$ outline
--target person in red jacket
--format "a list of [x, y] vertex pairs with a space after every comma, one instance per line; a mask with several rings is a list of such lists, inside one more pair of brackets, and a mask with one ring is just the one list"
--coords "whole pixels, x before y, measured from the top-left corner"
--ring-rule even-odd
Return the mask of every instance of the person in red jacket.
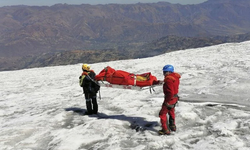
[[[162, 125], [162, 130], [159, 130], [159, 134], [162, 135], [169, 135], [171, 130], [172, 131], [176, 131], [175, 118], [175, 106], [179, 98], [177, 94], [178, 94], [179, 84], [180, 83], [179, 79], [181, 78], [180, 74], [174, 72], [174, 67], [171, 65], [165, 65], [163, 68], [163, 73], [165, 77], [164, 79], [163, 90], [165, 96], [164, 97], [164, 101], [162, 105], [162, 107], [159, 113], [160, 120]], [[169, 125], [170, 130], [169, 130], [167, 124], [167, 113], [169, 116]]]

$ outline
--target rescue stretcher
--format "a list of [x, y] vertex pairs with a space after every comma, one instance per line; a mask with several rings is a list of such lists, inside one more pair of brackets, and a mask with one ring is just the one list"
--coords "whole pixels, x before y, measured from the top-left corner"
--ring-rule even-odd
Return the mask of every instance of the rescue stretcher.
[[154, 90], [153, 87], [161, 85], [161, 82], [160, 84], [155, 76], [154, 76], [149, 72], [141, 74], [135, 74], [131, 73], [121, 70], [116, 70], [110, 67], [111, 66], [106, 66], [97, 76], [96, 74], [95, 80], [98, 81], [98, 82], [101, 87], [114, 88], [126, 89], [135, 90], [141, 90], [150, 89], [150, 93], [152, 89], [153, 90]]

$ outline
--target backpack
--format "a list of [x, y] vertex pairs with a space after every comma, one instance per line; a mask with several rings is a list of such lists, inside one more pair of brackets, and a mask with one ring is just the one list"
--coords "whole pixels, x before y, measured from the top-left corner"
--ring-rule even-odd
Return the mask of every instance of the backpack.
[[[86, 75], [89, 79], [90, 81], [91, 79], [90, 84], [89, 86], [91, 87], [90, 90], [91, 91], [94, 93], [96, 93], [100, 90], [100, 86], [97, 80], [94, 79], [89, 75], [90, 74], [85, 72], [83, 73], [82, 74], [79, 78], [79, 84], [82, 88], [83, 86], [83, 80], [85, 77]], [[92, 71], [89, 71], [94, 73], [94, 77], [95, 75], [94, 71], [90, 70]]]
[[100, 90], [100, 86], [98, 82], [94, 80], [91, 80], [94, 82], [93, 87], [93, 88], [96, 93]]

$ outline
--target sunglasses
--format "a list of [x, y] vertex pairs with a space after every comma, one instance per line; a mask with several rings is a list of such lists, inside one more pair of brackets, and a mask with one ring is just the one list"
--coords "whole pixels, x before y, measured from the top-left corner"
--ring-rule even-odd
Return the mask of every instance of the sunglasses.
[[163, 75], [165, 75], [167, 73], [172, 73], [168, 71], [163, 71]]

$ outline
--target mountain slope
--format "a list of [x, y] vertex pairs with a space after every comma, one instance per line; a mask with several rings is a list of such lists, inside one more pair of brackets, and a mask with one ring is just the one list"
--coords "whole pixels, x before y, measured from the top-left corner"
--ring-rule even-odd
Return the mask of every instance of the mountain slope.
[[139, 58], [150, 57], [174, 51], [183, 50], [191, 48], [205, 47], [224, 43], [239, 42], [246, 41], [250, 40], [250, 33], [240, 35], [232, 36], [218, 36], [207, 38], [203, 37], [197, 38], [183, 37], [171, 36], [163, 37], [157, 40], [141, 45], [136, 46], [132, 45], [124, 46], [117, 47], [113, 49], [95, 50], [96, 51], [90, 50], [76, 50], [60, 52], [50, 53], [45, 53], [41, 55], [37, 56], [27, 56], [16, 60], [12, 58], [11, 61], [6, 60], [2, 59], [0, 61], [0, 70], [11, 70], [28, 68], [49, 66], [64, 65], [80, 63], [84, 62], [89, 63], [103, 62], [117, 60]]
[[210, 1], [205, 3], [194, 5], [180, 5], [161, 2], [144, 4], [142, 3], [126, 5], [122, 4], [94, 5], [76, 5], [58, 4], [50, 7], [40, 6], [20, 6], [0, 7], [0, 14], [1, 18], [0, 23], [0, 56], [25, 56], [28, 54], [40, 54], [44, 52], [70, 50], [99, 49], [112, 48], [115, 46], [124, 45], [133, 42], [137, 43], [144, 42], [148, 42], [168, 35], [185, 36], [192, 37], [190, 36], [219, 35], [229, 35], [249, 32], [250, 21], [249, 12], [250, 2], [247, 0], [236, 1], [232, 0]]

